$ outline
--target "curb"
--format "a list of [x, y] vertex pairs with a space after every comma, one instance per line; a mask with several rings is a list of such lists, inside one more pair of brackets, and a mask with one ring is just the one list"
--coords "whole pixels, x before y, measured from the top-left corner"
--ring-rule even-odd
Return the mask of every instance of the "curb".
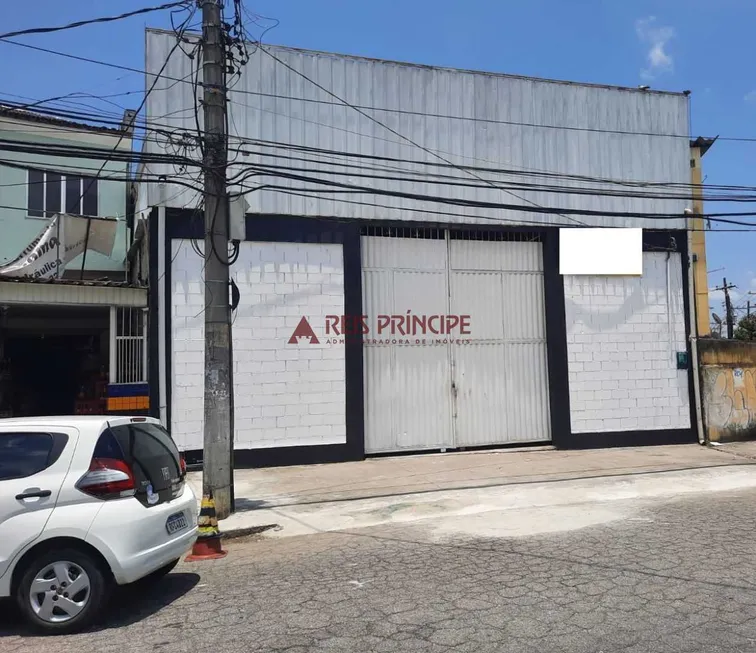
[[281, 527], [277, 524], [269, 524], [265, 525], [238, 528], [221, 531], [221, 539], [226, 540], [235, 539], [263, 533], [269, 530], [280, 530]]

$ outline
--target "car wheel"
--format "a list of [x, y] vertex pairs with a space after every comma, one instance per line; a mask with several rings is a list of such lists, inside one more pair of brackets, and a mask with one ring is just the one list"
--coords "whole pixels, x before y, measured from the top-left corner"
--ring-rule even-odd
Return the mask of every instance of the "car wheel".
[[176, 567], [180, 560], [181, 559], [176, 559], [151, 573], [138, 581], [136, 582], [149, 584], [158, 581], [171, 572]]
[[110, 592], [111, 582], [96, 559], [85, 552], [72, 548], [46, 552], [31, 561], [25, 569], [16, 592], [16, 600], [27, 621], [36, 629], [48, 633], [69, 633], [81, 630], [92, 624], [104, 607]]

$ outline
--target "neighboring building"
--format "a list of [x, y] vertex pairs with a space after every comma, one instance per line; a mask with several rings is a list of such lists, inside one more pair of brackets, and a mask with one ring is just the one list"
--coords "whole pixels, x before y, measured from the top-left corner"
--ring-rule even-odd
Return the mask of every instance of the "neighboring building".
[[[358, 459], [367, 454], [551, 442], [561, 448], [697, 441], [690, 345], [691, 306], [685, 200], [648, 197], [649, 191], [615, 181], [691, 183], [687, 94], [571, 83], [439, 68], [268, 46], [273, 55], [376, 119], [381, 126], [263, 53], [255, 54], [231, 92], [229, 108], [230, 142], [238, 148], [229, 175], [253, 172], [246, 197], [249, 207], [232, 273], [242, 298], [233, 319], [236, 460], [256, 465]], [[167, 175], [168, 184], [140, 184], [138, 204], [148, 212], [153, 310], [163, 309], [153, 324], [153, 406], [188, 456], [201, 457], [203, 426], [203, 261], [191, 243], [204, 235], [203, 221], [197, 218], [197, 194], [170, 183], [171, 167], [150, 166], [150, 175]], [[561, 276], [559, 266], [560, 226], [578, 225], [594, 227], [642, 227], [642, 276]], [[148, 96], [147, 120], [185, 132], [195, 131], [192, 84], [174, 84]], [[194, 62], [174, 48], [173, 33], [149, 30], [146, 69], [155, 75], [170, 55], [164, 74], [172, 80], [191, 79]], [[344, 338], [339, 314], [367, 323], [369, 334]], [[325, 181], [406, 194], [384, 196], [320, 184]], [[453, 343], [446, 343], [437, 315], [451, 316]], [[461, 206], [412, 199], [412, 193], [469, 203]], [[541, 207], [594, 211], [589, 215], [567, 217]], [[146, 143], [147, 152], [171, 151], [160, 141]], [[632, 217], [637, 214], [665, 214], [665, 219]], [[492, 189], [482, 178], [511, 186]], [[471, 176], [455, 166], [476, 166]]]
[[695, 197], [692, 207], [694, 217], [690, 220], [691, 234], [691, 251], [693, 259], [694, 283], [696, 302], [696, 330], [698, 338], [711, 335], [710, 322], [710, 312], [708, 287], [709, 281], [706, 260], [705, 229], [703, 201], [703, 177], [701, 160], [715, 142], [716, 138], [699, 137], [690, 141], [690, 158], [691, 182]]
[[128, 283], [126, 258], [131, 236], [129, 163], [83, 156], [89, 148], [130, 153], [132, 145], [130, 128], [108, 129], [70, 121], [30, 111], [0, 105], [0, 271], [0, 416], [143, 411], [147, 409], [146, 370], [146, 287]]

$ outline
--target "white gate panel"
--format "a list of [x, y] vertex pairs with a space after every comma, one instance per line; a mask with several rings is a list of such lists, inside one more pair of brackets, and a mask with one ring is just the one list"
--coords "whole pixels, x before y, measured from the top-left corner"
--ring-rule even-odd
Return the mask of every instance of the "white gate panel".
[[408, 310], [417, 315], [446, 314], [448, 309], [446, 241], [437, 239], [407, 239], [367, 236], [362, 238], [363, 284], [363, 306], [372, 332], [364, 338], [365, 448], [367, 453], [445, 448], [452, 446], [451, 401], [451, 385], [448, 346], [424, 346], [396, 344], [403, 336], [376, 332], [379, 315], [404, 315]]
[[[393, 439], [393, 420], [395, 387], [394, 380], [393, 348], [389, 345], [370, 344], [374, 334], [367, 334], [363, 343], [364, 405], [365, 448], [367, 452], [383, 451]], [[362, 272], [363, 291], [363, 314], [374, 324], [373, 316], [393, 305], [393, 273], [388, 270], [373, 269]]]
[[[486, 241], [462, 238], [440, 233], [441, 238], [362, 237], [363, 307], [372, 331], [364, 340], [365, 444], [367, 453], [480, 446], [524, 442], [547, 441], [551, 438], [549, 418], [542, 249], [541, 242]], [[454, 337], [467, 343], [419, 345], [415, 336], [408, 336], [410, 344], [400, 344], [401, 336], [374, 331], [379, 315], [404, 315], [409, 311], [415, 315], [470, 315], [470, 334]], [[426, 342], [443, 340], [425, 333]]]
[[[451, 384], [448, 345], [414, 345], [415, 338], [409, 335], [410, 345], [390, 345], [394, 353], [395, 413], [394, 429], [396, 434], [395, 449], [413, 450], [447, 448], [453, 446]], [[417, 272], [395, 271], [394, 276], [394, 315], [404, 315], [408, 310], [415, 314], [426, 315], [443, 314], [447, 313], [448, 297], [445, 271], [437, 272]], [[426, 241], [438, 244], [445, 259], [445, 241]]]
[[454, 240], [450, 241], [450, 259], [451, 313], [471, 316], [471, 343], [452, 347], [455, 442], [457, 447], [479, 446], [551, 440], [548, 395], [543, 279], [542, 246], [536, 242]]

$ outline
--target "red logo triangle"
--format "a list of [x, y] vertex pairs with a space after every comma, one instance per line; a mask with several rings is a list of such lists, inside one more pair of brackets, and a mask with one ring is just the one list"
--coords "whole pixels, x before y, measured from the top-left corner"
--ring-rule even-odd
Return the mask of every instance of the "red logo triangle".
[[319, 344], [319, 340], [309, 323], [306, 317], [302, 317], [289, 340], [288, 341], [289, 344], [299, 344], [303, 339], [307, 339], [310, 344]]

